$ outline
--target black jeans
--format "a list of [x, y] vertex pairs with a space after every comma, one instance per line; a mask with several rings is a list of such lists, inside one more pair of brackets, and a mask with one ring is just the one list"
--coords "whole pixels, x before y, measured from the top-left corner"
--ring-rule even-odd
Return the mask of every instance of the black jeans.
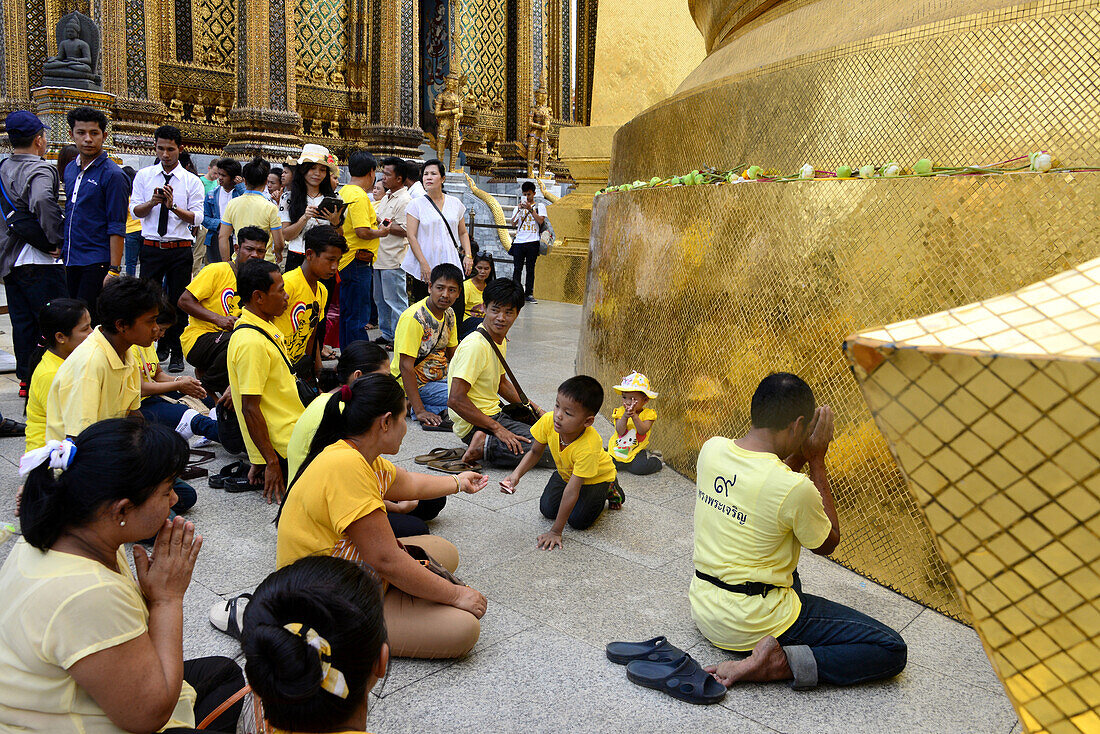
[[[582, 485], [578, 499], [568, 519], [569, 526], [577, 530], [582, 530], [591, 526], [603, 512], [612, 482], [603, 482], [596, 484]], [[553, 520], [557, 518], [566, 484], [556, 470], [548, 481], [540, 500], [540, 512], [548, 519]]]
[[[184, 661], [183, 679], [196, 690], [196, 700], [194, 711], [196, 726], [200, 723], [221, 704], [245, 686], [245, 680], [242, 670], [231, 658], [214, 656]], [[202, 732], [235, 733], [243, 704], [243, 700], [237, 702], [216, 718]], [[165, 734], [187, 734], [201, 731], [193, 728], [175, 727], [165, 730]]]
[[176, 317], [175, 323], [169, 328], [162, 338], [163, 345], [182, 356], [179, 338], [186, 324], [187, 316], [177, 305], [180, 296], [190, 281], [193, 262], [193, 254], [191, 245], [169, 249], [163, 249], [143, 244], [139, 256], [141, 277], [164, 286], [165, 295], [175, 311]]
[[422, 300], [428, 296], [428, 284], [410, 275], [406, 274], [407, 281], [408, 301], [410, 305]]
[[99, 294], [102, 289], [109, 267], [108, 263], [90, 265], [74, 266], [66, 266], [65, 270], [69, 296], [82, 300], [87, 304], [91, 317], [91, 322], [94, 327], [99, 323], [96, 306]]
[[513, 272], [512, 279], [517, 284], [522, 284], [521, 277], [523, 270], [526, 270], [526, 276], [525, 295], [532, 296], [533, 292], [536, 261], [540, 251], [540, 242], [536, 240], [535, 242], [513, 243], [511, 249], [511, 253], [513, 257]]
[[38, 322], [39, 311], [52, 299], [69, 295], [63, 265], [23, 265], [12, 269], [4, 279], [16, 361], [16, 375], [22, 381], [30, 381], [29, 361], [41, 335]]
[[304, 254], [287, 251], [285, 257], [285, 266], [284, 273], [289, 273], [301, 266], [305, 259]]
[[446, 497], [442, 497], [418, 501], [417, 507], [409, 513], [388, 513], [388, 519], [395, 537], [410, 537], [431, 534], [426, 522], [435, 518], [446, 504]]

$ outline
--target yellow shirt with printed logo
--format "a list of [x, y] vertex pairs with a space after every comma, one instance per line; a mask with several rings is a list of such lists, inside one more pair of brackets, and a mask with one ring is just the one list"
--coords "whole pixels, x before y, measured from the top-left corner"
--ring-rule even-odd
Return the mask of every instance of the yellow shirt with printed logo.
[[704, 444], [698, 456], [696, 504], [694, 514], [694, 563], [696, 570], [732, 585], [748, 582], [761, 582], [779, 586], [763, 596], [739, 594], [718, 587], [698, 577], [692, 578], [689, 593], [693, 619], [701, 632], [717, 647], [735, 651], [750, 651], [765, 635], [779, 636], [796, 621], [802, 605], [792, 585], [801, 547], [819, 548], [830, 535], [831, 523], [826, 515], [820, 494], [808, 476], [793, 471], [774, 454], [748, 451], [727, 438], [713, 437]]
[[542, 415], [531, 428], [531, 435], [534, 440], [549, 447], [560, 477], [567, 483], [574, 475], [581, 477], [583, 484], [587, 485], [613, 481], [616, 477], [616, 470], [610, 455], [604, 450], [602, 439], [593, 427], [587, 427], [580, 436], [563, 449], [560, 443], [560, 436], [554, 428], [552, 411]]
[[[638, 435], [633, 418], [627, 418], [627, 432], [621, 436], [614, 434], [609, 439], [607, 450], [615, 461], [625, 463], [630, 463], [640, 451], [649, 445], [652, 431], [652, 425], [647, 433]], [[638, 416], [639, 420], [646, 421], [655, 421], [657, 417], [656, 411], [650, 408], [644, 408]], [[612, 423], [617, 422], [625, 413], [625, 409], [622, 405], [612, 411]]]
[[[204, 266], [186, 288], [202, 307], [216, 314], [232, 317], [239, 317], [241, 312], [237, 292], [236, 275], [231, 265], [225, 261]], [[180, 338], [185, 358], [199, 337], [206, 333], [215, 333], [223, 330], [211, 322], [200, 319], [192, 315]]]
[[311, 289], [301, 267], [297, 267], [284, 276], [284, 287], [288, 296], [288, 307], [282, 316], [275, 318], [274, 326], [283, 334], [284, 340], [291, 363], [295, 364], [305, 356], [310, 337], [315, 333], [320, 320], [324, 315], [328, 297], [327, 290], [323, 284], [318, 283], [316, 292]]
[[58, 369], [49, 389], [46, 405], [46, 440], [60, 440], [68, 436], [76, 436], [93, 423], [110, 418], [123, 417], [140, 407], [140, 374], [134, 355], [128, 350], [124, 361], [98, 326], [69, 356]]

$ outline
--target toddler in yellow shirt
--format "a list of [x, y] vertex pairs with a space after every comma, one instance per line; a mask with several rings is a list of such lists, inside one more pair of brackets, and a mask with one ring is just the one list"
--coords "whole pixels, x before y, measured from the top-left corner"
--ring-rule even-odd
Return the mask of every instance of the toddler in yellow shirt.
[[647, 407], [649, 400], [658, 397], [658, 393], [654, 392], [646, 375], [637, 372], [633, 372], [612, 388], [622, 395], [623, 405], [613, 410], [612, 417], [615, 424], [615, 434], [610, 438], [607, 449], [617, 468], [636, 475], [646, 475], [659, 472], [663, 465], [661, 459], [647, 451], [651, 436], [652, 427], [657, 417], [656, 411]]
[[537, 547], [548, 550], [562, 546], [562, 534], [567, 523], [577, 531], [590, 527], [602, 513], [606, 501], [612, 509], [619, 509], [625, 498], [617, 482], [614, 462], [604, 449], [602, 439], [591, 425], [603, 402], [604, 390], [594, 378], [582, 375], [570, 378], [559, 386], [553, 412], [544, 414], [531, 428], [532, 447], [512, 473], [500, 483], [502, 493], [514, 493], [522, 476], [538, 463], [548, 444], [557, 469], [550, 478], [542, 494], [540, 510], [545, 517], [554, 521], [551, 530], [538, 536]]

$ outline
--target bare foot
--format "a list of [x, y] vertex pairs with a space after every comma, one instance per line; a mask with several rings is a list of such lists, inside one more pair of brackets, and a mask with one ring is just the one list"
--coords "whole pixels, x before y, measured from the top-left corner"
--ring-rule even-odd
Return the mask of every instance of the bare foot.
[[471, 441], [470, 445], [461, 459], [467, 464], [471, 465], [483, 458], [485, 445], [487, 434], [482, 431], [476, 431], [474, 436]]
[[793, 675], [788, 664], [786, 655], [775, 637], [769, 636], [759, 641], [749, 657], [742, 660], [725, 661], [717, 665], [706, 666], [704, 669], [715, 677], [719, 682], [728, 687], [740, 681], [761, 682], [788, 680], [792, 679]]

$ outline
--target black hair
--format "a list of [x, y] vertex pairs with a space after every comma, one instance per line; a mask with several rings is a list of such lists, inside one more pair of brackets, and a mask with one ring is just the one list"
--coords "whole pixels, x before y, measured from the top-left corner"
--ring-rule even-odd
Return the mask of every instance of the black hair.
[[532, 192], [536, 191], [536, 187], [533, 181], [525, 181], [521, 186], [521, 192], [525, 193], [529, 191]]
[[752, 427], [776, 430], [783, 430], [800, 417], [811, 420], [816, 406], [814, 395], [808, 384], [798, 376], [790, 373], [772, 373], [762, 380], [752, 396], [750, 412]]
[[410, 184], [420, 181], [421, 177], [421, 171], [419, 162], [414, 160], [403, 160], [404, 170], [404, 176], [407, 182]]
[[256, 291], [267, 293], [273, 282], [271, 273], [278, 273], [279, 269], [276, 264], [261, 258], [252, 258], [240, 267], [236, 277], [237, 287], [237, 293], [243, 306], [251, 302]]
[[364, 177], [377, 170], [377, 162], [373, 155], [366, 151], [360, 150], [355, 150], [348, 157], [348, 170], [350, 175], [354, 177]]
[[39, 131], [28, 136], [19, 135], [12, 132], [8, 131], [9, 142], [12, 148], [16, 149], [21, 148], [27, 148], [31, 146], [34, 140], [38, 135], [43, 134], [44, 129], [40, 129]]
[[304, 249], [319, 254], [330, 248], [336, 248], [343, 254], [348, 251], [348, 245], [341, 231], [329, 224], [315, 226], [304, 233], [303, 238]]
[[566, 380], [559, 386], [557, 392], [563, 396], [573, 400], [579, 404], [591, 415], [596, 415], [602, 406], [604, 398], [604, 391], [598, 380], [586, 375], [577, 375]]
[[272, 166], [268, 172], [268, 175], [274, 174], [280, 177], [280, 180], [284, 168], [277, 166]]
[[248, 240], [256, 242], [268, 243], [270, 238], [268, 232], [258, 226], [250, 225], [242, 228], [237, 233], [237, 239], [238, 243], [244, 240]]
[[176, 311], [170, 302], [166, 295], [162, 294], [158, 310], [156, 321], [157, 325], [171, 325], [175, 323], [176, 319]]
[[197, 176], [198, 174], [193, 161], [191, 155], [188, 151], [181, 151], [178, 158], [179, 165], [189, 172]]
[[153, 136], [154, 142], [159, 139], [163, 139], [175, 142], [177, 146], [182, 146], [182, 135], [180, 129], [172, 125], [160, 125], [154, 132]]
[[59, 332], [67, 336], [71, 334], [88, 310], [87, 304], [83, 300], [65, 297], [51, 299], [39, 311], [37, 317], [39, 329], [39, 344], [31, 355], [27, 374], [32, 377], [46, 350], [57, 346], [55, 335]]
[[463, 281], [463, 273], [458, 267], [451, 263], [444, 262], [437, 265], [432, 268], [430, 275], [430, 281], [433, 285], [439, 279], [449, 280], [457, 285], [461, 288]]
[[[296, 221], [302, 217], [307, 207], [307, 184], [305, 174], [314, 166], [321, 166], [325, 168], [327, 174], [331, 172], [325, 163], [304, 163], [293, 169], [293, 177], [290, 184], [290, 195], [287, 210], [291, 221]], [[326, 175], [322, 180], [319, 187], [319, 193], [324, 196], [334, 196], [334, 191], [330, 176]]]
[[109, 124], [107, 116], [101, 111], [90, 107], [78, 107], [69, 111], [66, 116], [68, 125], [70, 132], [74, 129], [77, 122], [93, 122], [97, 123], [102, 132], [106, 133]]
[[390, 359], [388, 353], [379, 345], [366, 340], [357, 340], [350, 343], [341, 351], [336, 368], [341, 384], [347, 384], [353, 372], [360, 371], [365, 375], [375, 372], [382, 364]]
[[[371, 674], [387, 639], [380, 583], [369, 567], [333, 556], [307, 556], [269, 575], [257, 588], [245, 611], [241, 642], [245, 657], [245, 672], [250, 685], [263, 704], [265, 719], [273, 726], [286, 731], [337, 731], [363, 703]], [[320, 652], [285, 626], [294, 622], [314, 631], [331, 645], [329, 663], [342, 674], [349, 690], [345, 698], [323, 690]]]
[[119, 320], [125, 325], [131, 325], [141, 316], [159, 308], [163, 298], [162, 290], [157, 284], [149, 280], [124, 275], [112, 278], [102, 289], [97, 300], [96, 309], [102, 331], [116, 335]]
[[232, 183], [235, 183], [235, 178], [241, 175], [242, 171], [241, 164], [235, 159], [227, 157], [218, 159], [216, 167], [225, 173], [232, 179]]
[[28, 543], [41, 550], [49, 550], [67, 528], [79, 527], [91, 521], [104, 505], [126, 498], [136, 506], [143, 504], [161, 483], [177, 476], [185, 468], [188, 458], [188, 447], [183, 438], [169, 427], [132, 418], [107, 419], [93, 424], [75, 438], [75, 453], [68, 468], [55, 474], [47, 462], [28, 473], [23, 492], [20, 517], [23, 534]]
[[242, 173], [245, 183], [249, 188], [254, 189], [265, 185], [269, 174], [272, 171], [270, 163], [261, 157], [257, 156], [244, 165], [242, 169]]
[[75, 144], [65, 144], [58, 152], [57, 161], [57, 166], [60, 180], [63, 182], [65, 169], [71, 161], [78, 157], [79, 151]]
[[404, 160], [395, 156], [388, 156], [390, 157], [383, 158], [380, 163], [382, 168], [388, 166], [392, 166], [394, 170], [394, 174], [403, 180], [407, 180], [407, 166]]
[[525, 302], [525, 294], [522, 287], [509, 278], [496, 278], [487, 284], [483, 292], [483, 303], [487, 309], [492, 302], [504, 307], [513, 307], [517, 312], [521, 310]]
[[127, 165], [120, 168], [129, 180], [131, 187], [136, 176], [136, 170], [131, 166]]
[[430, 159], [422, 164], [420, 167], [420, 172], [422, 177], [424, 171], [430, 166], [436, 166], [439, 172], [440, 178], [445, 178], [446, 174], [446, 166], [440, 159]]
[[474, 277], [476, 270], [477, 263], [484, 261], [490, 263], [490, 273], [486, 283], [490, 282], [496, 277], [495, 270], [495, 261], [490, 252], [484, 251], [478, 251], [474, 253], [473, 262], [470, 279]]

